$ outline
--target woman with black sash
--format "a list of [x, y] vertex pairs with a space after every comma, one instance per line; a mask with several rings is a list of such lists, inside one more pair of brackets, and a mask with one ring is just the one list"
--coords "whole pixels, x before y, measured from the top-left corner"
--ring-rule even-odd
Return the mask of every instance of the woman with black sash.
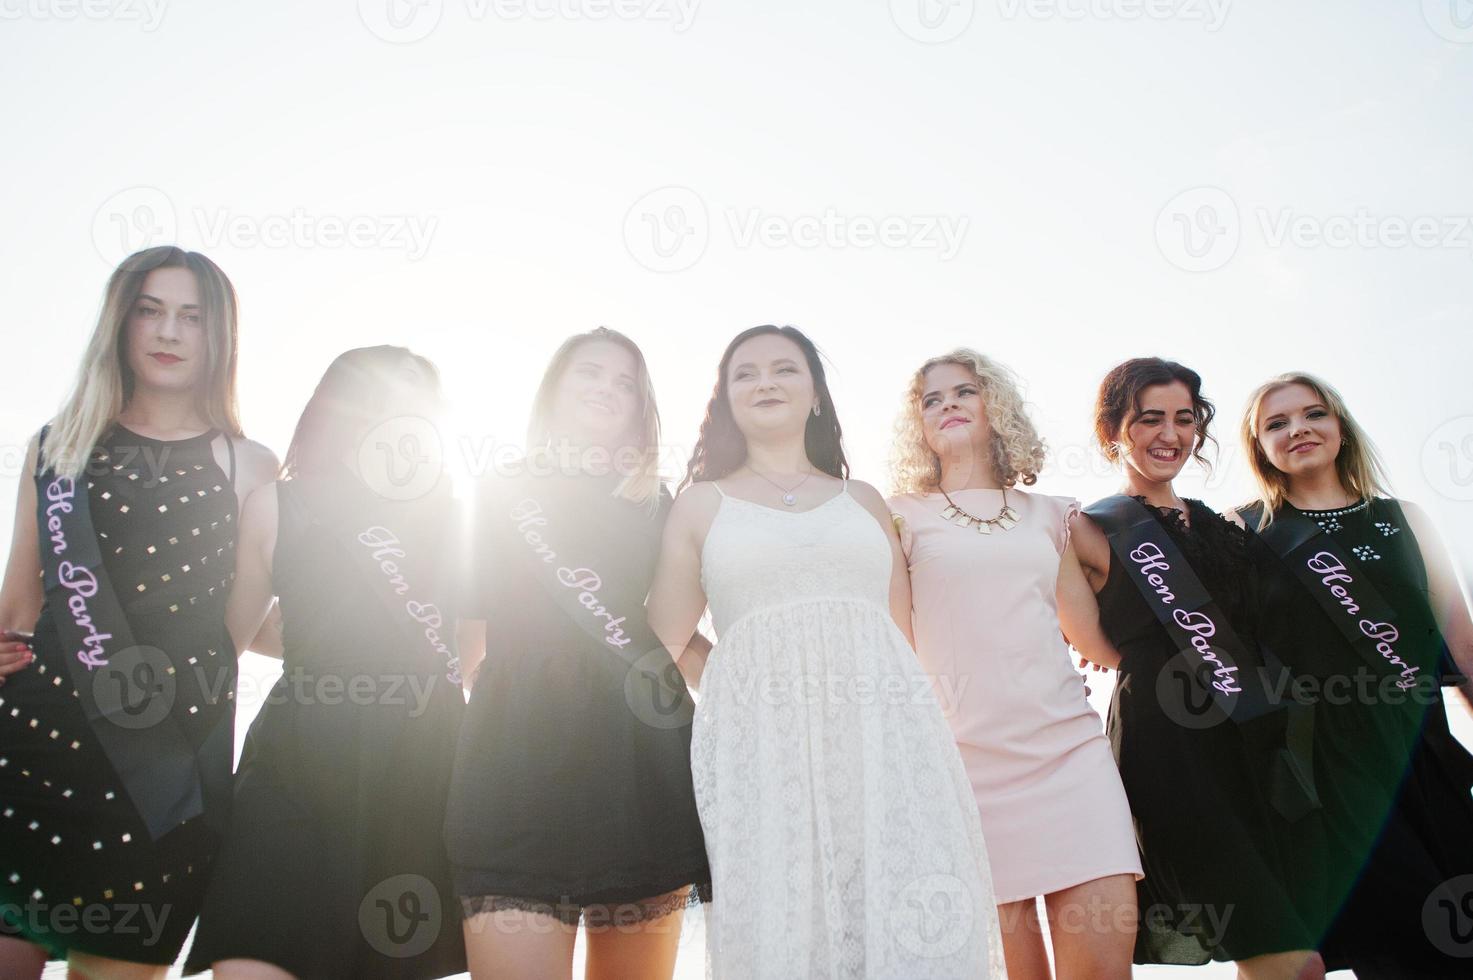
[[1390, 497], [1377, 453], [1334, 389], [1308, 374], [1286, 374], [1261, 385], [1251, 400], [1241, 428], [1244, 446], [1260, 488], [1260, 499], [1241, 513], [1256, 537], [1259, 577], [1265, 591], [1261, 636], [1296, 676], [1293, 697], [1314, 707], [1313, 762], [1328, 829], [1319, 858], [1339, 913], [1321, 948], [1329, 969], [1351, 968], [1359, 978], [1466, 977], [1473, 971], [1473, 942], [1467, 910], [1473, 901], [1473, 758], [1450, 734], [1441, 686], [1460, 683], [1467, 699], [1473, 670], [1473, 623], [1448, 556], [1424, 511]]
[[284, 670], [250, 729], [235, 782], [234, 821], [214, 872], [187, 965], [189, 973], [213, 967], [216, 980], [432, 979], [465, 970], [464, 949], [441, 829], [464, 696], [454, 644], [452, 537], [458, 530], [433, 420], [439, 415], [439, 379], [433, 364], [403, 348], [383, 346], [347, 351], [332, 362], [304, 411], [288, 449], [282, 481], [262, 487], [247, 501], [229, 624], [238, 636], [256, 633], [275, 594], [280, 602]]
[[638, 347], [620, 333], [603, 328], [568, 339], [553, 356], [535, 398], [529, 428], [529, 454], [513, 471], [486, 476], [479, 484], [471, 534], [474, 553], [463, 614], [474, 621], [460, 635], [468, 676], [474, 683], [456, 760], [446, 835], [462, 907], [469, 968], [474, 977], [569, 978], [580, 918], [585, 926], [588, 978], [669, 978], [674, 969], [684, 906], [710, 884], [710, 873], [691, 783], [690, 738], [693, 708], [680, 673], [645, 621], [644, 607], [670, 502], [658, 474], [659, 421], [647, 368]]
[[160, 979], [177, 955], [193, 923], [229, 814], [236, 650], [225, 627], [225, 605], [233, 583], [239, 502], [276, 470], [272, 453], [242, 436], [235, 402], [236, 297], [225, 274], [205, 256], [165, 245], [131, 255], [114, 271], [74, 389], [59, 413], [30, 446], [0, 603], [0, 625], [12, 643], [27, 634], [34, 656], [0, 690], [0, 976], [38, 977], [48, 956], [64, 958], [77, 975]]
[[1101, 384], [1095, 410], [1096, 436], [1107, 457], [1124, 465], [1124, 492], [1087, 507], [1072, 537], [1089, 586], [1098, 597], [1099, 625], [1119, 653], [1118, 677], [1106, 725], [1135, 821], [1146, 878], [1138, 884], [1141, 915], [1134, 962], [1197, 965], [1213, 960], [1234, 960], [1246, 978], [1322, 977], [1323, 967], [1314, 951], [1323, 902], [1300, 879], [1292, 847], [1319, 823], [1312, 792], [1291, 748], [1300, 724], [1272, 706], [1261, 689], [1246, 533], [1197, 500], [1181, 500], [1172, 483], [1190, 457], [1201, 462], [1214, 407], [1202, 394], [1199, 374], [1174, 362], [1144, 357], [1114, 367]]

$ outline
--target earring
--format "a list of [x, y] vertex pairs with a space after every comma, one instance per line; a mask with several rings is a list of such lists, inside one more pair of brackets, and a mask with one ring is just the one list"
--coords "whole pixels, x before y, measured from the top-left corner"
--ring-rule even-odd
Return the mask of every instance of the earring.
[[815, 404], [813, 410], [813, 415], [818, 418], [821, 414], [820, 406], [817, 404]]

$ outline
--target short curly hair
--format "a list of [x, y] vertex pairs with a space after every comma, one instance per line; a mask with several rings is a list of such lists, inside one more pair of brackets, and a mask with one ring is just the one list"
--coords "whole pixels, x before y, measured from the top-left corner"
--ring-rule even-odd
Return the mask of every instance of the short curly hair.
[[991, 444], [993, 474], [1003, 486], [1034, 485], [1045, 461], [1046, 449], [1028, 414], [1017, 377], [1009, 368], [970, 348], [960, 348], [928, 360], [913, 373], [904, 395], [896, 424], [891, 464], [894, 493], [929, 492], [938, 488], [941, 476], [939, 459], [925, 441], [921, 418], [921, 402], [928, 370], [944, 364], [955, 364], [970, 370], [978, 383], [992, 437]]

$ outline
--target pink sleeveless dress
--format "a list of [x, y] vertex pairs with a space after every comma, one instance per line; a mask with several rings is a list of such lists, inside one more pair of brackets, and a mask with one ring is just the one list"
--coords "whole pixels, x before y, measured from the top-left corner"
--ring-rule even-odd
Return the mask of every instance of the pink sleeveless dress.
[[[976, 798], [991, 858], [995, 894], [1000, 903], [1051, 893], [1104, 876], [1142, 874], [1127, 798], [1099, 717], [1086, 701], [1084, 687], [1060, 630], [1055, 592], [1060, 561], [1078, 505], [1074, 499], [1009, 490], [1006, 497], [1021, 519], [1017, 527], [985, 535], [941, 519], [948, 502], [939, 494], [907, 494], [890, 498], [910, 568], [917, 654], [931, 676], [961, 753]], [[999, 490], [971, 489], [950, 494], [959, 506], [978, 517], [992, 517], [1002, 506]]]

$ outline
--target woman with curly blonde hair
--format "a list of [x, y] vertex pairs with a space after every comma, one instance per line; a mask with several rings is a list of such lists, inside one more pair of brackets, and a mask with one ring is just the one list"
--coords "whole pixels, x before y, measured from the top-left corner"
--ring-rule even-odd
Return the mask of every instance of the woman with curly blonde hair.
[[[1079, 595], [1059, 586], [1083, 577], [1069, 538], [1078, 500], [1017, 490], [1034, 484], [1045, 457], [1044, 446], [1026, 410], [1017, 380], [1005, 366], [965, 347], [926, 361], [912, 376], [897, 423], [893, 465], [897, 495], [889, 500], [910, 570], [915, 638], [919, 658], [938, 685], [971, 782], [989, 847], [1009, 977], [1045, 980], [1051, 975], [1037, 915], [1037, 896], [1044, 896], [1059, 976], [1129, 977], [1135, 933], [1135, 880], [1141, 873], [1128, 804], [1099, 717], [1088, 705], [1060, 626], [1062, 616], [1077, 647], [1106, 662], [1114, 655], [1093, 619], [1060, 606], [1059, 596]], [[1078, 833], [1079, 815], [1089, 814], [1092, 833]]]

